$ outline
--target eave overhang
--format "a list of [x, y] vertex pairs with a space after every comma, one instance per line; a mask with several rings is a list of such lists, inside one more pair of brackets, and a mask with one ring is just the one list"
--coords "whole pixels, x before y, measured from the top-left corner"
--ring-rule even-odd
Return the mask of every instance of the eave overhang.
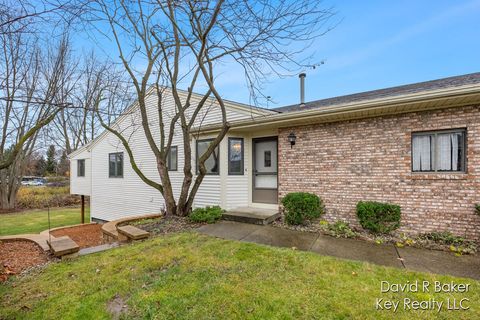
[[[476, 84], [433, 91], [423, 92], [406, 95], [389, 97], [336, 105], [314, 109], [304, 110], [256, 117], [244, 120], [233, 121], [229, 123], [231, 132], [250, 132], [253, 130], [274, 129], [321, 123], [334, 122], [406, 113], [480, 104], [480, 85]], [[220, 131], [221, 125], [216, 124], [193, 129], [192, 131], [206, 134]]]

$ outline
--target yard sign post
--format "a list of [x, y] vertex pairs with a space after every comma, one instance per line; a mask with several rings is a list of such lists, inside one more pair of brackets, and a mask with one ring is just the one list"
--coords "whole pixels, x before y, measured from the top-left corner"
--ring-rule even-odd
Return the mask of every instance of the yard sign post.
[[84, 195], [81, 195], [81, 223], [84, 224], [85, 222], [85, 200]]

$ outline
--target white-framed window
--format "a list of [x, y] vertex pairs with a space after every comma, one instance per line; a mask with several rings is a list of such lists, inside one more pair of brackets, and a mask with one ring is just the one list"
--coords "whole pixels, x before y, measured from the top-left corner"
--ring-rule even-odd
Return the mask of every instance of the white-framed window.
[[454, 129], [452, 130], [444, 130], [412, 133], [412, 172], [466, 172], [466, 129]]
[[[220, 164], [219, 155], [219, 146], [217, 146], [209, 157], [205, 162], [206, 172], [207, 175], [219, 175], [219, 168]], [[199, 172], [199, 158], [205, 153], [208, 148], [210, 144], [214, 139], [206, 139], [202, 140], [196, 140], [196, 167], [197, 175]]]
[[170, 171], [177, 171], [178, 169], [178, 147], [176, 146], [172, 146], [171, 145], [170, 150], [167, 156], [167, 169]]
[[244, 138], [238, 138], [228, 137], [228, 175], [244, 175]]
[[109, 177], [112, 178], [122, 178], [123, 176], [123, 152], [119, 152], [115, 153], [110, 153], [109, 156]]
[[78, 160], [77, 161], [77, 177], [85, 177], [85, 159], [80, 159]]

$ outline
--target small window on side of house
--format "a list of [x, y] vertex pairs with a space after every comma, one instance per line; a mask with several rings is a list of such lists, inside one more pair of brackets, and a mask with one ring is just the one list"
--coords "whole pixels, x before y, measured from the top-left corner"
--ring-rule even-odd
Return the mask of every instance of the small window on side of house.
[[170, 150], [167, 156], [167, 169], [170, 171], [177, 171], [178, 169], [178, 147], [176, 146], [172, 146], [171, 145]]
[[447, 130], [428, 132], [418, 132], [412, 134], [412, 172], [466, 172], [466, 129], [456, 129], [454, 130]]
[[[204, 163], [206, 170], [206, 175], [219, 175], [219, 167], [220, 163], [219, 158], [219, 146], [217, 146], [210, 155]], [[203, 140], [196, 140], [196, 169], [197, 175], [199, 172], [199, 160], [202, 155], [206, 152], [211, 143], [215, 139], [207, 139]]]
[[81, 159], [77, 160], [77, 176], [80, 177], [85, 177], [85, 159]]
[[244, 175], [244, 142], [243, 138], [228, 138], [228, 171], [229, 175]]
[[123, 152], [120, 152], [116, 153], [110, 153], [109, 156], [109, 177], [112, 178], [122, 178], [123, 176]]

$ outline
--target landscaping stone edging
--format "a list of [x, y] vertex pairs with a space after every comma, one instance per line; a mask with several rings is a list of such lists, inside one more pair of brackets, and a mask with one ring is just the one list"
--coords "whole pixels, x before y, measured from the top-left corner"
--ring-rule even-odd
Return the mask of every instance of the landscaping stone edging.
[[41, 232], [40, 231], [40, 235], [44, 235], [48, 236], [50, 232], [54, 231], [59, 230], [67, 229], [76, 227], [81, 226], [96, 224], [97, 224], [96, 222], [92, 222], [90, 223], [78, 224], [65, 226], [61, 227], [51, 228], [53, 229], [47, 229]]
[[117, 226], [123, 223], [136, 221], [140, 220], [147, 219], [159, 218], [163, 216], [162, 214], [149, 214], [147, 215], [143, 215], [124, 218], [119, 219], [108, 222], [102, 225], [102, 231], [105, 241], [119, 241], [126, 240], [126, 238], [117, 232]]
[[[50, 248], [47, 242], [49, 240], [49, 236], [48, 235], [36, 234], [17, 234], [19, 235], [0, 236], [0, 241], [4, 240], [11, 241], [19, 241], [23, 240], [33, 242], [40, 246], [43, 251], [45, 252], [49, 252]], [[54, 237], [52, 236], [52, 238], [56, 238]]]

